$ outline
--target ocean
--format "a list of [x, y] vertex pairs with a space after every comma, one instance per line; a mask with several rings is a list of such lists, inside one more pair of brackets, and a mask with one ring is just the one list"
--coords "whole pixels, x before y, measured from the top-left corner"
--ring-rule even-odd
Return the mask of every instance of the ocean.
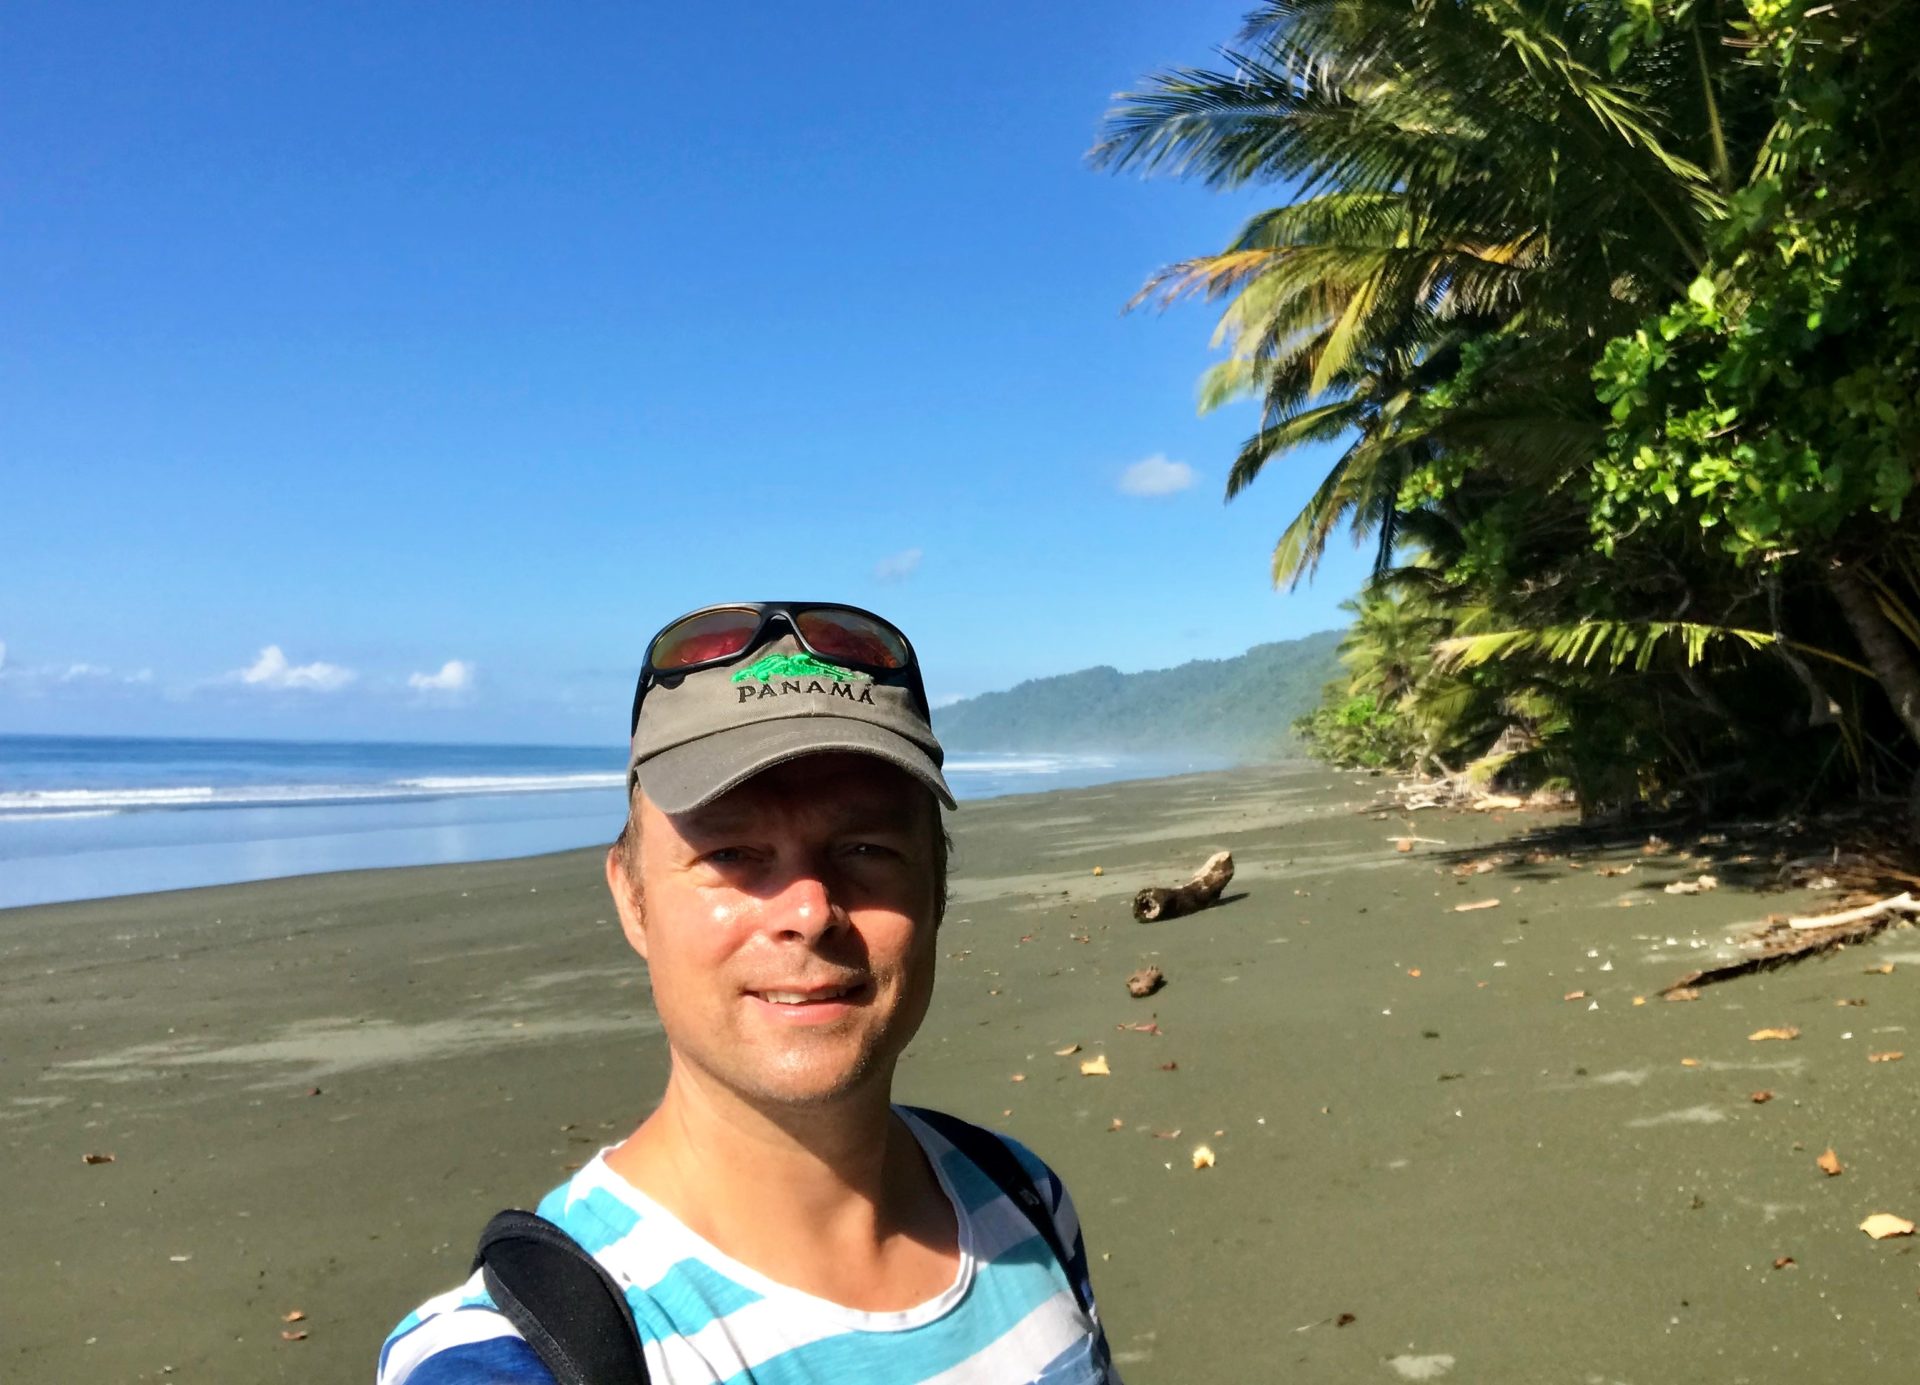
[[[0, 908], [341, 870], [495, 859], [535, 854], [610, 841], [623, 819], [624, 759], [619, 748], [0, 735]], [[957, 797], [963, 800], [1221, 768], [1229, 762], [1219, 757], [1011, 753], [949, 755], [945, 770]]]

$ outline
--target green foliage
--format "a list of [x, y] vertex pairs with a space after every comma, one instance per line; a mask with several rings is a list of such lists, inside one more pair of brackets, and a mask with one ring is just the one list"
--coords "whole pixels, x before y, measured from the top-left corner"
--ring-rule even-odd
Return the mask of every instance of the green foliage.
[[1343, 763], [1454, 767], [1493, 754], [1507, 777], [1564, 777], [1596, 811], [1664, 800], [1790, 802], [1805, 794], [1885, 787], [1920, 755], [1920, 246], [1920, 149], [1909, 114], [1920, 107], [1920, 7], [1895, 0], [1420, 0], [1278, 0], [1254, 11], [1222, 70], [1162, 72], [1110, 114], [1096, 163], [1289, 188], [1290, 202], [1254, 216], [1225, 250], [1169, 266], [1141, 297], [1223, 304], [1203, 408], [1254, 401], [1260, 420], [1229, 470], [1230, 499], [1287, 454], [1333, 460], [1274, 548], [1276, 584], [1309, 578], [1338, 527], [1376, 546], [1376, 571], [1342, 655], [1349, 672], [1301, 727], [1310, 744]]
[[1646, 325], [1611, 343], [1594, 373], [1600, 398], [1611, 407], [1612, 427], [1595, 471], [1593, 526], [1604, 549], [1638, 525], [1680, 518], [1715, 531], [1718, 543], [1739, 562], [1775, 561], [1788, 549], [1828, 548], [1853, 536], [1861, 522], [1902, 520], [1920, 456], [1920, 167], [1910, 133], [1888, 119], [1920, 102], [1913, 55], [1920, 31], [1909, 6], [1810, 6], [1753, 0], [1748, 26], [1756, 69], [1777, 81], [1776, 122], [1755, 177], [1734, 199], [1707, 272]]
[[1364, 768], [1411, 769], [1421, 742], [1409, 718], [1394, 707], [1382, 707], [1371, 695], [1342, 695], [1343, 683], [1330, 684], [1323, 704], [1293, 723], [1293, 731], [1313, 756], [1339, 766]]

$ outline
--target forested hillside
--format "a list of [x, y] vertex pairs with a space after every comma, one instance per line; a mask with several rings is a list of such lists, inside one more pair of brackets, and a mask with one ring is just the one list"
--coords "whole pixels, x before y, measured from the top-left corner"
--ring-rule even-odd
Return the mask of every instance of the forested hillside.
[[945, 707], [935, 713], [936, 728], [944, 744], [952, 750], [1202, 750], [1254, 758], [1281, 757], [1300, 753], [1289, 724], [1316, 705], [1323, 687], [1338, 670], [1339, 632], [1324, 632], [1300, 639], [1259, 645], [1232, 659], [1194, 661], [1173, 668], [1124, 674], [1108, 665], [1026, 682], [1006, 691], [986, 694]]

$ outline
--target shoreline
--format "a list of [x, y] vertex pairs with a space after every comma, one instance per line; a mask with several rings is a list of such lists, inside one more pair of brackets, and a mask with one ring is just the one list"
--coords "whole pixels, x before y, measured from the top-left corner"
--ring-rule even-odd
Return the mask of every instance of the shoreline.
[[[416, 781], [393, 781], [408, 792], [347, 794], [348, 785], [305, 785], [321, 797], [206, 801], [215, 790], [83, 790], [92, 796], [147, 798], [156, 792], [191, 795], [181, 806], [11, 814], [0, 803], [0, 910], [375, 869], [519, 859], [592, 846], [615, 835], [626, 806], [617, 773], [598, 786], [428, 791]], [[948, 763], [962, 802], [1232, 768], [1198, 752], [1161, 757], [1083, 752], [957, 752]], [[93, 893], [103, 879], [117, 882], [110, 894]], [[553, 774], [527, 780], [550, 786]]]
[[[1016, 1134], [1063, 1172], [1086, 1225], [1102, 1312], [1129, 1385], [1169, 1385], [1277, 1359], [1312, 1380], [1474, 1379], [1906, 1378], [1902, 1340], [1920, 1309], [1903, 1241], [1870, 1242], [1855, 1226], [1870, 1211], [1920, 1214], [1909, 1176], [1910, 1064], [1866, 1060], [1920, 1034], [1920, 952], [1908, 934], [1709, 989], [1693, 1004], [1639, 1004], [1740, 923], [1824, 903], [1818, 892], [1666, 894], [1698, 861], [1619, 846], [1530, 859], [1510, 841], [1565, 814], [1392, 813], [1373, 802], [1387, 781], [1297, 765], [1260, 767], [972, 800], [956, 815], [953, 887], [933, 1012], [902, 1065], [895, 1092]], [[486, 1216], [533, 1200], [645, 1114], [667, 1062], [638, 961], [624, 947], [590, 848], [502, 861], [349, 872], [0, 911], [0, 1144], [32, 1193], [15, 1212], [0, 1373], [10, 1378], [247, 1381], [369, 1378], [380, 1338], [418, 1300], [458, 1282]], [[1132, 922], [1131, 893], [1179, 877], [1220, 848], [1234, 851], [1237, 875], [1220, 905], [1165, 924]], [[1120, 981], [1147, 962], [1170, 980], [1151, 1000], [1129, 999]], [[1111, 1077], [1082, 1077], [1068, 1044], [1110, 1059]], [[1499, 847], [1516, 859], [1480, 873], [1456, 873]], [[1750, 1042], [1762, 1026], [1797, 1027], [1793, 1042]], [[1832, 1145], [1847, 1171], [1828, 1178], [1812, 1162]], [[297, 1309], [306, 1340], [281, 1341], [282, 1315]], [[1188, 1155], [1203, 1142], [1219, 1163], [1196, 1172]], [[1444, 842], [1394, 850], [1403, 831]]]

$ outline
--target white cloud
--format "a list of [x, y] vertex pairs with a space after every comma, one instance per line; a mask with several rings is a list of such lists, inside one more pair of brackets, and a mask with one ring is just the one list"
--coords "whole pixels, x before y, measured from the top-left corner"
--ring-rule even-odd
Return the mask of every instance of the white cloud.
[[873, 570], [875, 578], [884, 582], [902, 581], [914, 574], [920, 566], [923, 558], [923, 550], [916, 546], [885, 557], [878, 562]]
[[1138, 497], [1161, 497], [1177, 493], [1193, 485], [1195, 480], [1193, 468], [1187, 463], [1169, 460], [1164, 454], [1154, 454], [1127, 467], [1120, 475], [1118, 488], [1122, 494]]
[[279, 645], [269, 645], [263, 649], [254, 664], [228, 676], [246, 685], [279, 690], [334, 691], [353, 681], [357, 675], [350, 669], [318, 661], [303, 665], [291, 665]]
[[0, 680], [14, 685], [26, 695], [45, 696], [48, 689], [61, 685], [83, 684], [94, 686], [149, 684], [153, 681], [152, 670], [144, 669], [134, 673], [119, 673], [109, 667], [86, 662], [74, 662], [63, 667], [56, 665], [21, 665], [17, 662], [8, 664], [6, 643], [0, 640]]
[[473, 664], [459, 660], [447, 660], [436, 674], [414, 673], [408, 677], [408, 686], [416, 691], [429, 692], [464, 692], [472, 687], [475, 670]]

